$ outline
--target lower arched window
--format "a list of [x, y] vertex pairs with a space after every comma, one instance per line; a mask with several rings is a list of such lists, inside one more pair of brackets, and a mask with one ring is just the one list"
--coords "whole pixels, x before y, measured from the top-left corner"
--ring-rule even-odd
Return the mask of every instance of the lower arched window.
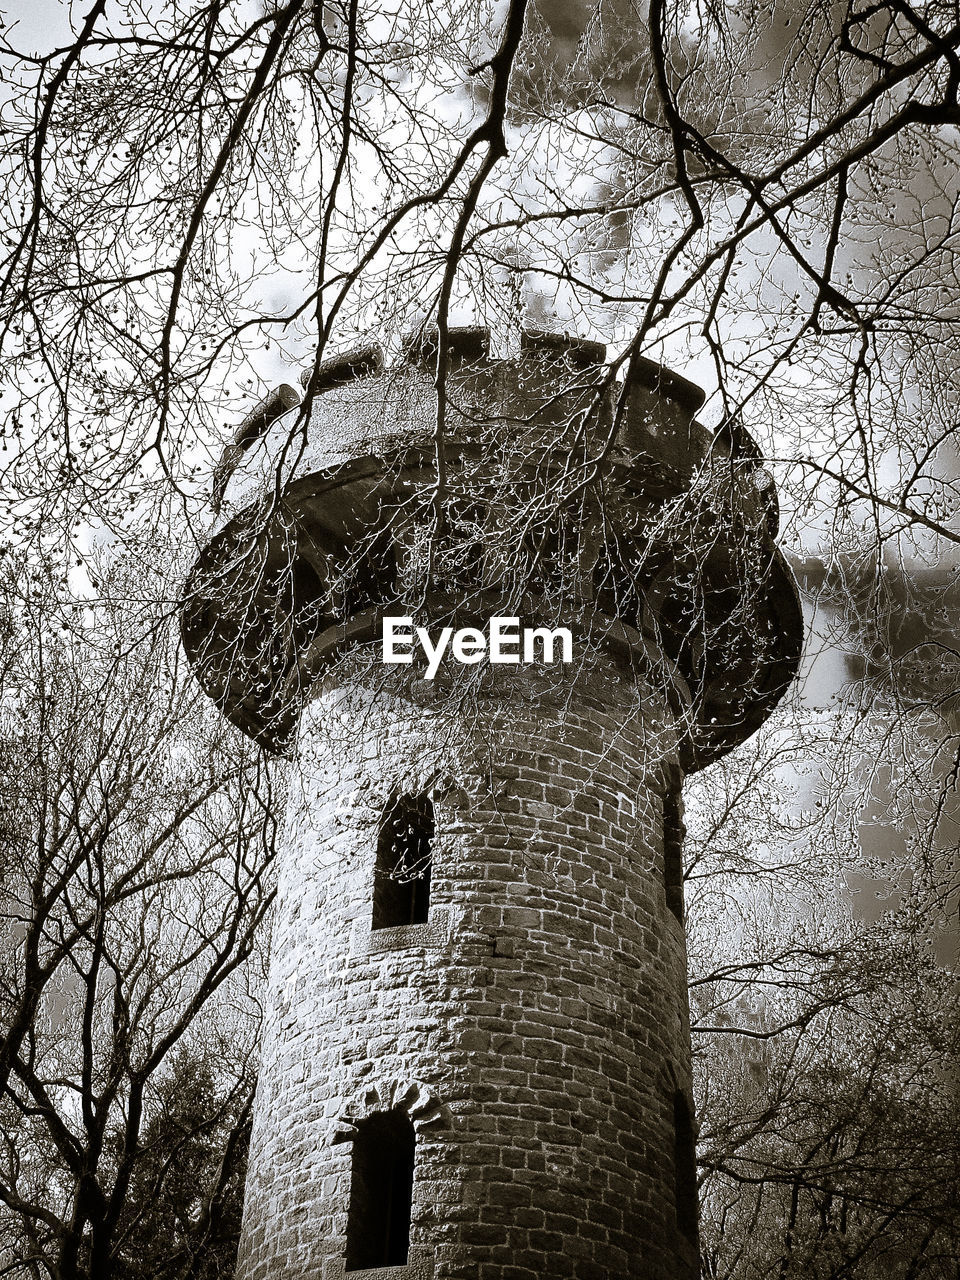
[[415, 1138], [413, 1123], [404, 1111], [373, 1114], [360, 1122], [354, 1139], [346, 1250], [346, 1271], [406, 1265], [408, 1257], [414, 1168]]

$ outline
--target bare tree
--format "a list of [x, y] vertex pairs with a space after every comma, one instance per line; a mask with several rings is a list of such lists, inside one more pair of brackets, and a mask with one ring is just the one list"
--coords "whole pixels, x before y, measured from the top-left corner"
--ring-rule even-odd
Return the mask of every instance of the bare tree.
[[[321, 386], [324, 355], [372, 335], [397, 354], [406, 331], [436, 324], [434, 469], [412, 504], [433, 516], [423, 553], [431, 574], [453, 573], [443, 551], [459, 538], [468, 559], [476, 522], [462, 494], [447, 492], [449, 326], [486, 323], [502, 353], [515, 352], [523, 327], [571, 331], [614, 344], [616, 355], [595, 396], [649, 357], [683, 368], [711, 391], [703, 414], [735, 458], [772, 473], [781, 492], [786, 540], [827, 568], [809, 607], [829, 611], [832, 645], [852, 658], [830, 708], [816, 711], [817, 685], [738, 758], [717, 766], [689, 798], [692, 989], [704, 1047], [705, 1265], [716, 1274], [939, 1274], [948, 1224], [928, 1171], [942, 1169], [940, 1076], [949, 1045], [934, 1035], [935, 1006], [917, 997], [915, 1031], [906, 1053], [924, 1087], [911, 1093], [881, 1035], [910, 992], [943, 990], [944, 972], [926, 954], [956, 910], [955, 786], [957, 774], [955, 599], [923, 566], [953, 571], [957, 529], [956, 394], [959, 28], [954, 10], [938, 3], [686, 5], [447, 4], [167, 3], [157, 15], [93, 4], [39, 54], [12, 28], [1, 50], [12, 91], [4, 102], [5, 233], [0, 275], [0, 324], [6, 360], [3, 526], [9, 544], [46, 562], [54, 539], [73, 547], [63, 564], [77, 609], [98, 594], [91, 544], [200, 539], [210, 478], [232, 425], [291, 365], [308, 370], [303, 404], [291, 416], [274, 498]], [[120, 921], [187, 891], [185, 878], [150, 888], [169, 846], [126, 869], [78, 837], [46, 874], [71, 903], [60, 964], [92, 947], [69, 991], [98, 1011], [130, 960], [100, 958], [95, 905], [116, 883], [138, 886]], [[126, 641], [96, 669], [113, 727], [88, 740], [69, 719], [43, 720], [44, 748], [10, 770], [29, 794], [59, 797], [61, 763], [77, 830], [90, 823], [87, 790], [136, 787], [118, 763], [136, 725], [122, 719]], [[70, 1213], [70, 1266], [117, 1241], [127, 1167], [120, 1158], [105, 1209], [71, 1164], [57, 1209], [24, 1192], [18, 1213], [47, 1250]], [[39, 1102], [25, 1079], [10, 1077], [24, 1124], [75, 1163], [71, 1124], [105, 1137], [133, 1082], [122, 1071], [106, 1105], [84, 1117], [68, 1089]], [[509, 531], [507, 565], [521, 577], [586, 498], [594, 455], [570, 485], [535, 492], [525, 528]], [[33, 1047], [47, 988], [11, 980], [11, 1064]], [[719, 1081], [750, 1074], [749, 1044], [770, 1046], [743, 1117], [725, 1113]], [[178, 802], [193, 839], [218, 791], [182, 776]], [[239, 940], [247, 950], [262, 891], [242, 863]], [[228, 749], [235, 821], [261, 792]], [[18, 908], [43, 937], [50, 886], [41, 878], [38, 899]], [[290, 628], [317, 626], [317, 599], [301, 608], [288, 580]], [[857, 915], [848, 894], [879, 885], [890, 900]], [[345, 562], [326, 603], [334, 611], [359, 570]], [[817, 1146], [817, 1099], [830, 1105], [831, 1146]], [[864, 812], [892, 848], [861, 848]], [[636, 548], [638, 593], [650, 595], [649, 560]], [[257, 432], [249, 417], [232, 450], [241, 457]], [[10, 898], [28, 901], [22, 853]], [[77, 765], [62, 752], [73, 737], [91, 744]], [[879, 1150], [883, 1114], [901, 1138]], [[894, 1180], [881, 1197], [865, 1165]], [[26, 828], [10, 826], [11, 848], [25, 848]], [[149, 1063], [171, 1032], [157, 1025]]]
[[[0, 1184], [4, 1261], [8, 1273], [58, 1277], [128, 1275], [144, 1261], [144, 1240], [158, 1233], [157, 1208], [175, 1197], [174, 1181], [193, 1177], [176, 1222], [166, 1226], [161, 1274], [210, 1275], [203, 1259], [220, 1230], [225, 1195], [237, 1195], [237, 1167], [252, 1087], [251, 1044], [257, 1008], [248, 991], [256, 970], [259, 928], [271, 898], [273, 794], [261, 760], [211, 722], [178, 657], [176, 635], [149, 604], [139, 566], [140, 623], [153, 622], [146, 634], [131, 626], [133, 581], [120, 565], [105, 573], [99, 600], [66, 623], [48, 567], [18, 563], [5, 577], [3, 657], [3, 811], [6, 816], [3, 867], [2, 1041]], [[196, 1145], [206, 1133], [209, 1151]]]

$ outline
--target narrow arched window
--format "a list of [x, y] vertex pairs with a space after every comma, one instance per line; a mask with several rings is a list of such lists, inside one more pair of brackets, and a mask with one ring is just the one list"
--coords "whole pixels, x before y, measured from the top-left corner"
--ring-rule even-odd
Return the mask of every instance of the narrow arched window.
[[698, 1232], [698, 1207], [695, 1138], [692, 1109], [685, 1095], [681, 1090], [676, 1090], [673, 1101], [675, 1196], [677, 1229], [691, 1241], [696, 1241]]
[[646, 553], [639, 541], [611, 530], [600, 547], [593, 569], [593, 597], [598, 609], [640, 632], [643, 628], [643, 618], [646, 594], [650, 576], [646, 563]]
[[398, 576], [395, 550], [389, 528], [381, 528], [361, 539], [351, 552], [342, 571], [343, 612], [346, 618], [366, 610], [383, 605], [396, 598]]
[[372, 929], [379, 929], [426, 922], [428, 918], [434, 826], [434, 812], [431, 800], [426, 795], [398, 797], [391, 805], [384, 816], [379, 835], [374, 879]]
[[682, 855], [684, 827], [681, 817], [679, 789], [671, 787], [664, 794], [662, 799], [663, 813], [663, 851], [664, 881], [667, 905], [679, 921], [683, 922], [684, 914], [683, 881], [683, 859]]
[[409, 1117], [404, 1111], [372, 1115], [359, 1123], [354, 1140], [346, 1244], [346, 1271], [405, 1265], [408, 1259], [415, 1149], [415, 1133]]
[[551, 591], [579, 592], [580, 522], [577, 511], [565, 510], [552, 513], [547, 519], [537, 524], [525, 534], [523, 543], [526, 563], [526, 578], [524, 586], [536, 592]]
[[456, 500], [446, 504], [441, 535], [434, 539], [432, 566], [434, 581], [431, 585], [441, 591], [457, 594], [470, 593], [482, 587], [487, 536], [486, 529], [486, 510], [481, 504]]

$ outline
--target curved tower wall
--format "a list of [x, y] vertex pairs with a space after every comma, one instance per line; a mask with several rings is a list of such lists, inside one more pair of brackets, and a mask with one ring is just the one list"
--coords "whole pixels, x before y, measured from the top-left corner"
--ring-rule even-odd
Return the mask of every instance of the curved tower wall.
[[[304, 712], [273, 941], [270, 1007], [250, 1164], [240, 1276], [247, 1280], [342, 1276], [350, 1182], [350, 1120], [410, 1097], [417, 1139], [410, 1264], [414, 1274], [499, 1280], [566, 1276], [655, 1280], [695, 1275], [693, 1242], [676, 1228], [673, 1094], [690, 1089], [683, 930], [665, 900], [661, 795], [677, 779], [676, 727], [659, 693], [602, 660], [571, 689], [537, 689], [535, 677], [503, 679], [471, 707], [470, 718], [382, 691], [370, 699], [326, 689]], [[438, 820], [428, 923], [370, 931], [378, 814], [397, 789], [433, 792]]]
[[[228, 508], [188, 587], [182, 630], [198, 675], [228, 716], [267, 746], [292, 752], [291, 794], [281, 853], [266, 1027], [249, 1165], [238, 1280], [339, 1280], [345, 1273], [408, 1280], [694, 1280], [697, 1270], [689, 1034], [678, 852], [681, 773], [721, 754], [759, 725], [792, 677], [800, 641], [797, 597], [772, 540], [776, 510], [758, 465], [693, 422], [698, 390], [658, 366], [640, 365], [618, 408], [591, 344], [528, 351], [518, 364], [490, 361], [473, 331], [461, 337], [451, 377], [449, 484], [496, 511], [485, 527], [493, 544], [533, 495], [582, 467], [581, 527], [562, 583], [544, 540], [522, 587], [467, 564], [469, 604], [423, 592], [331, 618], [325, 568], [382, 521], [390, 524], [400, 579], [417, 584], [406, 550], [417, 542], [416, 518], [396, 514], [428, 482], [436, 402], [426, 365], [384, 371], [368, 352], [318, 371], [313, 416], [302, 438], [265, 415], [260, 443], [230, 446], [217, 482]], [[571, 622], [577, 655], [571, 665], [445, 667], [429, 682], [420, 665], [386, 668], [379, 660], [380, 616], [411, 611], [431, 626], [521, 611], [533, 624]], [[373, 1117], [413, 1128], [413, 1193], [402, 1263], [362, 1271], [351, 1259], [359, 1153]], [[433, 805], [432, 873], [425, 920], [373, 929], [374, 884], [384, 817], [397, 796], [426, 796]], [[512, 436], [521, 438], [521, 472], [505, 487], [485, 482], [508, 467]], [[478, 435], [478, 422], [501, 432], [502, 449]], [[313, 582], [316, 607], [296, 603], [304, 582]]]

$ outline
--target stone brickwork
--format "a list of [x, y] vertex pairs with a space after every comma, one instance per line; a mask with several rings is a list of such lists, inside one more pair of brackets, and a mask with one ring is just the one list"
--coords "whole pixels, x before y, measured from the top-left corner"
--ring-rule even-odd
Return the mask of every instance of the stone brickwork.
[[[400, 1087], [427, 1103], [411, 1112], [417, 1131], [411, 1250], [430, 1256], [437, 1280], [560, 1280], [674, 1280], [695, 1275], [694, 1249], [677, 1229], [673, 1196], [673, 1093], [690, 1087], [683, 930], [666, 904], [660, 819], [662, 787], [676, 768], [676, 732], [661, 693], [643, 687], [610, 660], [600, 660], [571, 687], [538, 688], [536, 676], [503, 678], [464, 714], [454, 715], [443, 698], [433, 710], [382, 690], [368, 699], [327, 688], [305, 711], [274, 935], [270, 1023], [264, 1047], [240, 1271], [241, 1280], [331, 1280], [342, 1275], [350, 1163], [344, 1121], [372, 1090], [385, 1110]], [[390, 930], [389, 946], [373, 951], [367, 945], [379, 814], [396, 789], [434, 792], [437, 827], [429, 937], [418, 925]]]

